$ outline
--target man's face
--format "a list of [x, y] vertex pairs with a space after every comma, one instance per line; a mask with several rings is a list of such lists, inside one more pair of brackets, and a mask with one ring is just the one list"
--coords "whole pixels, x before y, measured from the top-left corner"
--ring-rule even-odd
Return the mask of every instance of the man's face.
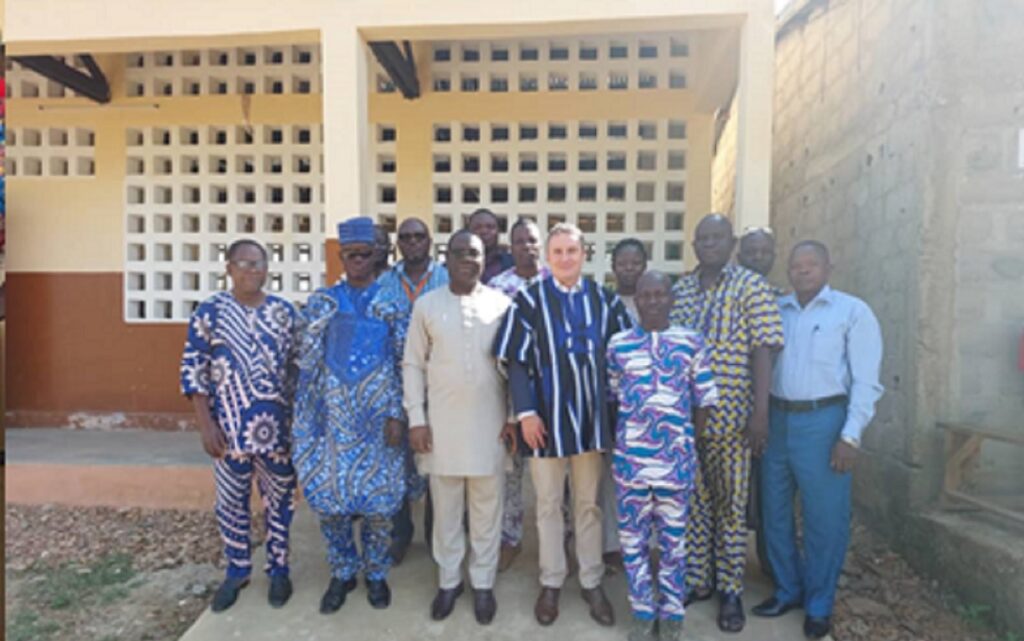
[[555, 278], [564, 283], [575, 283], [579, 278], [582, 272], [584, 257], [582, 243], [570, 234], [560, 233], [553, 236], [548, 240], [547, 253], [547, 261], [550, 269]]
[[417, 263], [427, 259], [429, 255], [431, 244], [429, 232], [425, 224], [417, 219], [406, 219], [399, 227], [397, 237], [397, 244], [403, 260], [408, 262]]
[[797, 294], [814, 295], [818, 292], [827, 284], [831, 271], [831, 266], [821, 252], [812, 247], [804, 247], [799, 248], [791, 254], [788, 268], [789, 281]]
[[720, 267], [725, 265], [731, 258], [736, 239], [733, 235], [731, 225], [725, 220], [717, 218], [706, 218], [697, 225], [693, 246], [700, 264], [712, 267]]
[[740, 265], [764, 276], [769, 274], [773, 266], [775, 258], [775, 242], [773, 237], [764, 233], [752, 233], [744, 237], [740, 242], [739, 250], [737, 254], [737, 260]]
[[469, 229], [472, 233], [480, 238], [486, 248], [492, 248], [496, 246], [498, 242], [499, 227], [496, 217], [490, 214], [481, 213], [471, 217], [469, 224]]
[[451, 283], [463, 291], [471, 289], [477, 284], [484, 265], [484, 249], [482, 241], [474, 235], [464, 233], [456, 236], [448, 244], [446, 265]]
[[520, 225], [513, 230], [511, 237], [511, 252], [517, 268], [528, 268], [535, 267], [539, 264], [541, 251], [539, 229], [534, 225]]
[[641, 251], [637, 247], [627, 246], [615, 254], [612, 266], [618, 289], [628, 291], [634, 291], [637, 285], [637, 281], [646, 269], [646, 261]]
[[234, 288], [242, 293], [254, 293], [260, 291], [264, 285], [267, 277], [268, 266], [266, 257], [256, 246], [246, 244], [238, 247], [229, 261], [227, 267], [227, 272], [231, 279]]
[[669, 279], [662, 274], [655, 272], [648, 272], [638, 279], [635, 301], [642, 326], [648, 329], [661, 329], [668, 325], [669, 314], [673, 304], [673, 299]]
[[370, 277], [373, 269], [373, 262], [374, 250], [372, 245], [365, 243], [350, 243], [342, 246], [340, 252], [342, 262], [346, 273], [350, 279], [361, 281]]

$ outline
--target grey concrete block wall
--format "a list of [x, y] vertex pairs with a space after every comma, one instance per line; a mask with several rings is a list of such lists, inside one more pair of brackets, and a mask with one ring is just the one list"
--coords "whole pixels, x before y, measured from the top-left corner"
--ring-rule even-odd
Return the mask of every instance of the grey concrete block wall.
[[[944, 461], [939, 420], [965, 420], [1000, 429], [1024, 431], [1024, 374], [1017, 370], [1017, 345], [1024, 327], [1024, 170], [1019, 159], [1024, 113], [1024, 2], [1011, 0], [796, 0], [777, 40], [772, 220], [781, 244], [776, 280], [783, 281], [785, 252], [799, 239], [816, 238], [830, 245], [836, 267], [833, 284], [866, 300], [878, 315], [884, 335], [883, 383], [887, 390], [865, 440], [865, 454], [855, 477], [855, 497], [860, 513], [897, 543], [917, 565], [961, 589], [965, 597], [984, 602], [976, 577], [966, 577], [967, 565], [951, 566], [922, 550], [924, 531], [937, 521], [907, 515], [931, 513], [937, 504]], [[982, 463], [1024, 489], [1024, 450], [1004, 447]], [[1024, 597], [1016, 590], [993, 603], [1005, 622], [1024, 629]], [[936, 536], [947, 536], [949, 527], [933, 529]]]

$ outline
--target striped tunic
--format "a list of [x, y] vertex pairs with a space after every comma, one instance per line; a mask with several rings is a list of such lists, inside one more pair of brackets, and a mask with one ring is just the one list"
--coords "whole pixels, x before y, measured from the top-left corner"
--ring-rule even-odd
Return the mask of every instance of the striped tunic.
[[[628, 313], [615, 294], [584, 278], [569, 291], [555, 282], [554, 278], [547, 278], [521, 291], [516, 297], [496, 338], [494, 353], [501, 360], [522, 364], [530, 373], [533, 408], [545, 424], [548, 434], [544, 449], [523, 451], [525, 455], [544, 457], [561, 457], [610, 448], [612, 427], [609, 423], [606, 357], [607, 341], [616, 333], [632, 326]], [[518, 413], [525, 408], [516, 407]]]

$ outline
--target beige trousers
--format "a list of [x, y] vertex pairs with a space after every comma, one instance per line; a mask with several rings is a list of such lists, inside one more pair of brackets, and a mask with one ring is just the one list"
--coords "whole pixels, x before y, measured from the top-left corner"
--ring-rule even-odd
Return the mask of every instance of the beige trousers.
[[570, 476], [575, 532], [576, 554], [580, 566], [579, 577], [581, 586], [587, 590], [599, 586], [605, 569], [602, 559], [602, 510], [598, 503], [598, 491], [604, 468], [603, 455], [599, 452], [588, 452], [583, 454], [561, 458], [529, 458], [530, 469], [537, 500], [537, 522], [539, 545], [540, 583], [546, 587], [561, 588], [568, 573], [563, 544], [564, 530], [562, 506], [565, 479], [567, 468]]
[[463, 527], [463, 520], [468, 502], [470, 553], [468, 568], [471, 586], [476, 589], [493, 589], [500, 552], [504, 474], [480, 477], [442, 476], [431, 474], [429, 478], [434, 514], [432, 541], [433, 555], [439, 567], [439, 586], [443, 589], [452, 589], [462, 581], [461, 565], [466, 552], [466, 537]]
[[609, 451], [603, 455], [604, 466], [599, 491], [599, 501], [602, 511], [602, 527], [603, 543], [602, 552], [608, 553], [621, 551], [618, 518], [616, 489], [612, 471], [612, 455]]

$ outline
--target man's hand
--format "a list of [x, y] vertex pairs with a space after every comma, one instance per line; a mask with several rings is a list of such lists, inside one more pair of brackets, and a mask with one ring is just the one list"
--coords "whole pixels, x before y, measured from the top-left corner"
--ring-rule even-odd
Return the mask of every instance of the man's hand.
[[521, 422], [524, 440], [531, 449], [544, 449], [546, 442], [546, 436], [547, 432], [544, 424], [541, 418], [537, 415], [531, 415], [523, 418]]
[[839, 440], [833, 448], [831, 458], [831, 467], [836, 473], [843, 474], [852, 471], [857, 457], [858, 451], [855, 447], [844, 441]]
[[220, 459], [224, 457], [227, 449], [227, 442], [224, 433], [216, 424], [211, 421], [200, 421], [200, 430], [203, 448], [208, 455], [215, 459]]
[[410, 428], [409, 433], [409, 440], [410, 446], [414, 452], [422, 454], [428, 453], [432, 451], [432, 434], [429, 425], [418, 425]]
[[499, 440], [503, 442], [507, 451], [510, 455], [514, 455], [516, 451], [517, 441], [516, 426], [516, 422], [508, 422], [510, 423], [505, 423], [499, 435]]
[[769, 435], [769, 423], [768, 414], [754, 411], [748, 420], [746, 428], [746, 434], [749, 446], [754, 457], [760, 458], [764, 451]]
[[388, 418], [384, 430], [384, 435], [386, 444], [391, 447], [396, 447], [400, 445], [404, 426], [400, 420], [393, 418]]

